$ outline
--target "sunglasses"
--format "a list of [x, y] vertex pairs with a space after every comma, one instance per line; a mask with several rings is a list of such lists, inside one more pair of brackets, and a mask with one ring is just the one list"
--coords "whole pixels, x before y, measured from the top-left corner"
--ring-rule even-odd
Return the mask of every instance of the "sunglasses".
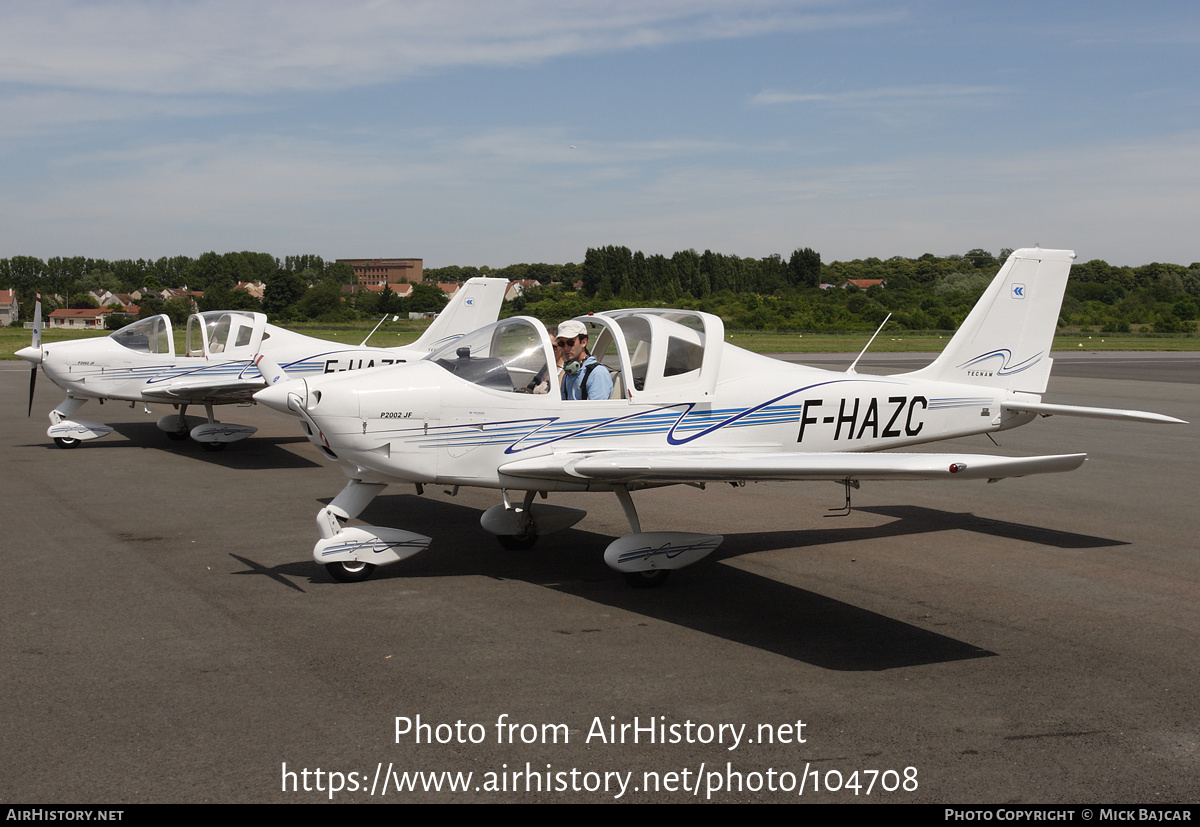
[[573, 345], [578, 337], [574, 337], [570, 339], [557, 339], [554, 344], [555, 347], [567, 347]]

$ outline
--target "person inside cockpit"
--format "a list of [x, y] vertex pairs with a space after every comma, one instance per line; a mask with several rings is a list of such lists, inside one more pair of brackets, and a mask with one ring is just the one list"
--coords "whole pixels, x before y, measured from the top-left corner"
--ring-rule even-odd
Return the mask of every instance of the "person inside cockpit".
[[562, 396], [564, 400], [609, 399], [613, 391], [613, 381], [609, 371], [594, 358], [587, 350], [588, 337], [586, 327], [580, 321], [568, 320], [558, 326], [556, 344], [561, 347], [563, 362]]

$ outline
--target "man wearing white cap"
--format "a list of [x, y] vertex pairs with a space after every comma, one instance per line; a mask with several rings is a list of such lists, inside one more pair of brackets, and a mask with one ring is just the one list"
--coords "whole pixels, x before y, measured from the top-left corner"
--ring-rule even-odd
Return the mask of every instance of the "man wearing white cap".
[[564, 372], [562, 386], [563, 400], [601, 400], [610, 398], [613, 390], [613, 382], [609, 372], [586, 349], [588, 339], [586, 327], [579, 321], [569, 320], [559, 324], [556, 343], [562, 346]]

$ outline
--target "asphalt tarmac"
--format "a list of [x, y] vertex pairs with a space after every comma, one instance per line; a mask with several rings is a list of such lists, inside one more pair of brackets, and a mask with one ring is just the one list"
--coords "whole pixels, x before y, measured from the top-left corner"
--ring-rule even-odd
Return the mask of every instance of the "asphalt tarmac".
[[[89, 403], [77, 416], [115, 424], [116, 433], [73, 450], [58, 450], [45, 435], [46, 413], [62, 396], [42, 377], [27, 419], [27, 370], [0, 370], [0, 450], [4, 512], [0, 655], [0, 799], [6, 803], [664, 801], [1054, 803], [1195, 803], [1200, 797], [1200, 524], [1197, 426], [1157, 426], [1054, 417], [996, 436], [961, 441], [959, 448], [1014, 455], [1086, 451], [1090, 459], [1078, 472], [998, 482], [863, 484], [849, 516], [827, 516], [844, 502], [841, 487], [818, 483], [666, 488], [635, 495], [644, 529], [710, 531], [727, 537], [712, 558], [676, 574], [663, 590], [632, 590], [601, 561], [606, 544], [628, 530], [615, 496], [554, 496], [553, 500], [590, 509], [584, 522], [523, 552], [505, 552], [477, 524], [498, 493], [389, 487], [362, 518], [434, 536], [432, 548], [359, 584], [335, 584], [311, 559], [316, 513], [344, 484], [288, 419], [260, 407], [220, 409], [223, 420], [259, 426], [259, 434], [219, 454], [167, 440], [140, 406]], [[1046, 401], [1147, 409], [1200, 422], [1200, 359], [1122, 354], [1119, 364], [1071, 354], [1058, 361]]]

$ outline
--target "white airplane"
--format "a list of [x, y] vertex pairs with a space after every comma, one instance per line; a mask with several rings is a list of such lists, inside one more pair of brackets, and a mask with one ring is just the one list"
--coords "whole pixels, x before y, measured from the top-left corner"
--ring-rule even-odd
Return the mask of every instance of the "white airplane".
[[[74, 448], [82, 441], [106, 436], [112, 426], [71, 418], [90, 399], [172, 404], [179, 411], [160, 418], [156, 425], [173, 439], [182, 440], [190, 436], [209, 450], [218, 450], [257, 431], [256, 427], [217, 422], [212, 411], [215, 405], [252, 403], [252, 394], [267, 385], [254, 360], [261, 353], [299, 377], [387, 365], [420, 359], [464, 334], [497, 319], [508, 282], [504, 279], [478, 278], [469, 280], [415, 343], [400, 348], [354, 347], [298, 334], [267, 323], [265, 314], [245, 311], [210, 311], [188, 317], [185, 351], [177, 355], [170, 320], [166, 315], [148, 317], [101, 338], [42, 344], [40, 293], [35, 311], [33, 343], [15, 354], [33, 365], [30, 382], [30, 411], [38, 366], [67, 396], [49, 415], [51, 424], [47, 433], [59, 447]], [[203, 405], [208, 419], [186, 416], [189, 405]]]
[[[1085, 454], [1008, 458], [985, 455], [881, 452], [934, 441], [1009, 429], [1047, 415], [1060, 414], [1155, 423], [1183, 423], [1156, 413], [1042, 403], [1051, 367], [1050, 348], [1074, 252], [1025, 248], [1013, 253], [938, 359], [920, 371], [890, 376], [868, 376], [787, 364], [725, 343], [721, 319], [687, 310], [629, 309], [578, 317], [588, 330], [588, 346], [614, 380], [610, 398], [564, 401], [548, 332], [535, 318], [513, 317], [469, 334], [417, 362], [356, 375], [323, 376], [277, 384], [256, 394], [257, 401], [299, 417], [308, 438], [350, 478], [343, 491], [316, 516], [320, 535], [312, 555], [339, 581], [365, 580], [378, 565], [392, 564], [427, 547], [431, 538], [398, 529], [349, 524], [389, 482], [483, 487], [501, 489], [504, 502], [484, 512], [480, 524], [507, 548], [528, 547], [540, 536], [570, 527], [586, 514], [583, 510], [534, 501], [550, 492], [611, 491], [622, 505], [632, 532], [608, 545], [604, 560], [635, 586], [659, 585], [672, 570], [694, 563], [718, 547], [721, 535], [642, 530], [630, 492], [669, 484], [777, 480], [832, 480], [851, 488], [863, 480], [989, 479], [1074, 470], [1086, 460]], [[544, 380], [548, 393], [528, 392]]]

